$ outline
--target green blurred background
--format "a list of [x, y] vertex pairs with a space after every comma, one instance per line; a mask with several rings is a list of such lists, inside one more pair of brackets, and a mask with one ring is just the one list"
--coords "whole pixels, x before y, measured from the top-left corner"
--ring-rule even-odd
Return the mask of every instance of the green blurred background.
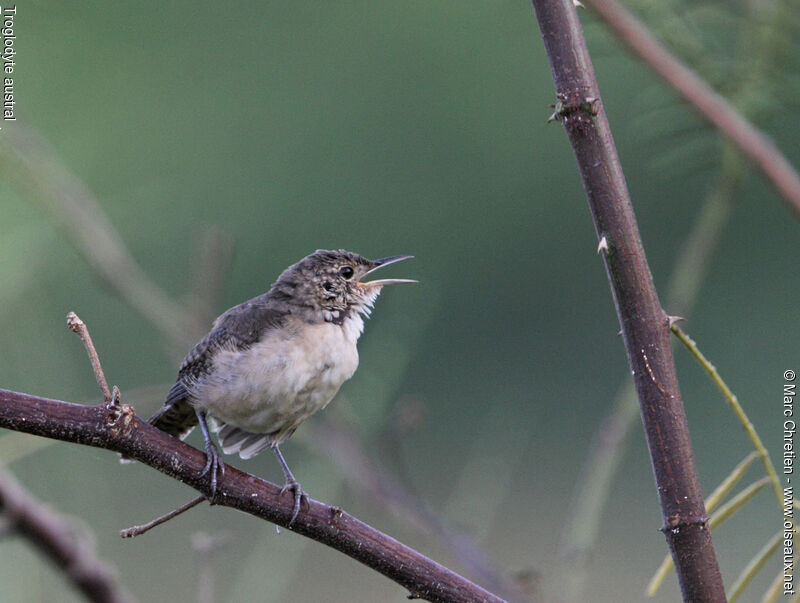
[[[366, 494], [309, 436], [328, 417], [357, 432], [368, 454], [399, 475], [452, 528], [468, 535], [504, 573], [528, 572], [545, 600], [556, 600], [565, 566], [558, 551], [590, 440], [628, 372], [618, 324], [573, 156], [559, 124], [545, 124], [555, 94], [533, 12], [528, 1], [372, 2], [165, 3], [24, 2], [17, 5], [15, 91], [19, 123], [2, 122], [3, 145], [13, 145], [14, 128], [27, 123], [48, 140], [56, 156], [91, 190], [143, 271], [188, 311], [204, 269], [203, 246], [214, 235], [236, 245], [212, 313], [264, 292], [282, 269], [318, 248], [347, 248], [373, 258], [408, 252], [417, 258], [392, 268], [391, 275], [418, 279], [421, 285], [384, 291], [360, 342], [361, 367], [330, 407], [283, 448], [290, 465], [311, 497], [343, 508], [458, 571], [466, 571], [444, 543], [407, 523]], [[404, 589], [333, 550], [228, 509], [201, 507], [133, 541], [120, 540], [117, 530], [152, 518], [195, 496], [194, 492], [142, 465], [121, 466], [112, 452], [56, 442], [28, 451], [33, 436], [0, 433], [0, 458], [37, 497], [92, 529], [99, 555], [116, 566], [121, 583], [141, 601], [194, 601], [201, 562], [191, 543], [200, 531], [227, 538], [211, 560], [216, 601], [403, 601]], [[160, 407], [184, 352], [96, 276], [55, 213], [23, 186], [12, 186], [14, 163], [4, 162], [0, 187], [0, 387], [77, 402], [98, 403], [97, 387], [79, 340], [65, 328], [65, 314], [73, 309], [89, 324], [108, 377], [142, 416]], [[742, 181], [686, 328], [727, 379], [774, 454], [779, 457], [782, 372], [798, 366], [796, 317], [798, 236], [797, 221], [759, 174], [742, 167]], [[582, 18], [657, 287], [663, 291], [704, 198], [720, 179], [721, 139], [625, 52], [588, 10]], [[767, 2], [771, 12], [754, 15], [748, 2], [708, 6], [675, 2], [640, 13], [704, 75], [739, 102], [795, 164], [800, 164], [796, 20], [780, 18], [784, 3]], [[647, 448], [637, 422], [599, 527], [600, 541], [588, 567], [587, 601], [637, 601], [666, 550]], [[750, 449], [744, 433], [699, 368], [679, 349], [677, 362], [704, 492], [709, 492]], [[80, 600], [59, 574], [17, 537], [0, 539], [0, 601]], [[766, 491], [714, 535], [726, 585], [781, 524], [772, 492]], [[282, 479], [272, 455], [229, 462], [268, 479]], [[752, 601], [780, 569], [776, 558], [749, 593]], [[679, 598], [674, 576], [655, 600]]]

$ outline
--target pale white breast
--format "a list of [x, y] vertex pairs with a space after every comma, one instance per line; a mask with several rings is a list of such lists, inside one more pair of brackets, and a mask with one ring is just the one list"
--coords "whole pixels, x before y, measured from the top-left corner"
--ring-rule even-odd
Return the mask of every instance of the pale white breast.
[[328, 404], [344, 382], [353, 375], [358, 365], [357, 341], [363, 329], [363, 320], [356, 314], [347, 318], [341, 326], [331, 323], [308, 324], [299, 321], [290, 322], [285, 328], [272, 331], [261, 341], [245, 350], [223, 350], [218, 353], [211, 374], [197, 382], [193, 388], [198, 406], [225, 422], [254, 433], [290, 432], [311, 415]]

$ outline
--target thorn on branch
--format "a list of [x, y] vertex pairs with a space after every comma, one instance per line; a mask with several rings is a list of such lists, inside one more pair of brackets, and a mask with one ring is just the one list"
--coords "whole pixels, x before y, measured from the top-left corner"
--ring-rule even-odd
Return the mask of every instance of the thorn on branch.
[[610, 249], [607, 238], [604, 234], [600, 240], [597, 249], [597, 254], [600, 254], [602, 252], [607, 255]]
[[679, 321], [683, 321], [687, 320], [683, 317], [679, 316], [674, 316], [670, 315], [666, 318], [668, 318], [668, 326], [671, 331], [673, 326], [674, 325]]

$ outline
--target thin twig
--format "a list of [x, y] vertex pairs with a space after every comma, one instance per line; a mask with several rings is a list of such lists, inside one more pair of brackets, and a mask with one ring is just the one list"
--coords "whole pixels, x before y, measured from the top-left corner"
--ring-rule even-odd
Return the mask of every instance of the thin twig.
[[78, 317], [76, 313], [71, 311], [67, 315], [67, 322], [68, 328], [79, 336], [85, 347], [99, 387], [101, 391], [106, 404], [111, 404], [113, 399], [111, 390], [110, 390], [101, 366], [100, 360], [87, 327], [83, 321]]
[[591, 6], [615, 32], [620, 39], [674, 88], [686, 100], [699, 111], [702, 116], [716, 127], [726, 136], [760, 169], [798, 216], [800, 216], [800, 176], [785, 156], [772, 141], [746, 119], [723, 97], [685, 65], [654, 37], [644, 25], [615, 0], [587, 0], [587, 4]]
[[780, 546], [784, 538], [784, 532], [780, 531], [773, 536], [754, 556], [740, 573], [729, 590], [729, 599], [730, 603], [734, 603], [745, 589], [753, 580], [765, 563]]
[[131, 538], [145, 533], [151, 529], [177, 516], [207, 500], [205, 496], [199, 496], [179, 507], [151, 521], [144, 524], [131, 527], [120, 531], [121, 538]]
[[709, 513], [719, 506], [727, 495], [736, 485], [741, 479], [754, 460], [760, 457], [756, 451], [752, 451], [734, 468], [706, 499], [706, 506]]
[[674, 334], [695, 358], [701, 366], [709, 375], [713, 382], [722, 393], [725, 399], [739, 420], [761, 459], [778, 501], [779, 507], [783, 510], [783, 493], [781, 489], [781, 484], [767, 450], [749, 418], [737, 398], [720, 375], [716, 368], [702, 353], [694, 341], [675, 324], [670, 328]]
[[784, 569], [781, 567], [765, 592], [761, 599], [761, 603], [774, 603], [782, 593], [784, 584]]

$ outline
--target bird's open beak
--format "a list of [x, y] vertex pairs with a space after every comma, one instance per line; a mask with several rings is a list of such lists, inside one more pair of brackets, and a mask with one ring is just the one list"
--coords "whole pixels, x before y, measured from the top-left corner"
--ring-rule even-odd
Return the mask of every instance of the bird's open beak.
[[[380, 268], [400, 261], [413, 258], [411, 255], [398, 255], [371, 261], [373, 267], [362, 276], [363, 278]], [[407, 279], [383, 279], [363, 282], [359, 279], [359, 285], [367, 287], [379, 287], [392, 284], [416, 283], [419, 281]]]

